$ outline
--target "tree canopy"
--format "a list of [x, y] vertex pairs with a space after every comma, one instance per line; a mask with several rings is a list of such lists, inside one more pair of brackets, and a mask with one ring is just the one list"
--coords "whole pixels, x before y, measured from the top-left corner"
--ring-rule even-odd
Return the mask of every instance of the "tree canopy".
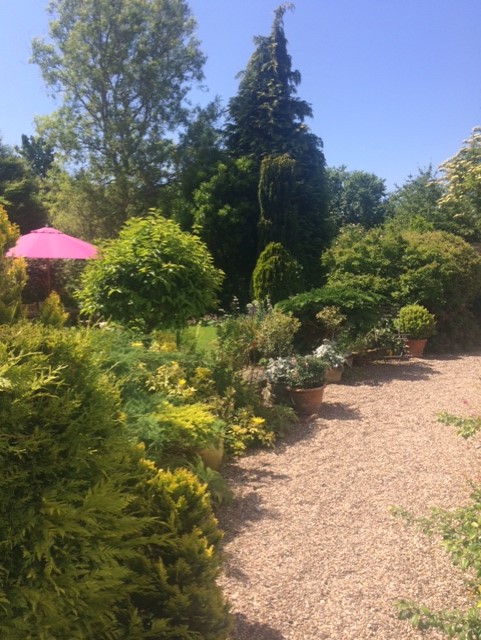
[[102, 248], [100, 257], [90, 262], [82, 275], [82, 286], [78, 296], [83, 314], [96, 315], [149, 331], [158, 327], [182, 328], [190, 318], [198, 318], [216, 303], [216, 295], [222, 280], [222, 273], [213, 267], [211, 257], [203, 244], [198, 238], [180, 230], [176, 223], [166, 219], [159, 214], [151, 213], [145, 217], [129, 220], [121, 230], [117, 238], [106, 242]]
[[438, 205], [447, 211], [448, 217], [455, 225], [459, 234], [470, 240], [481, 241], [481, 127], [475, 127], [468, 139], [464, 141], [463, 145], [455, 155], [440, 165], [439, 169], [441, 173], [439, 181], [445, 191], [439, 200]]
[[366, 228], [372, 228], [384, 220], [386, 213], [386, 188], [385, 181], [372, 173], [361, 171], [348, 171], [344, 165], [336, 168], [328, 168], [327, 173], [329, 196], [329, 206], [330, 216], [337, 229], [346, 224], [359, 224]]
[[[296, 96], [301, 77], [299, 72], [293, 69], [284, 29], [284, 15], [291, 4], [284, 4], [275, 11], [271, 34], [255, 38], [255, 49], [240, 80], [238, 92], [229, 102], [227, 111], [226, 138], [226, 151], [235, 161], [249, 167], [251, 174], [250, 184], [255, 184], [257, 189], [242, 193], [237, 190], [225, 190], [222, 202], [211, 200], [211, 206], [205, 201], [208, 197], [206, 189], [201, 186], [203, 212], [212, 209], [217, 213], [207, 216], [198, 210], [195, 215], [198, 233], [205, 239], [216, 260], [217, 245], [229, 246], [236, 255], [244, 255], [241, 269], [246, 266], [246, 277], [241, 282], [248, 283], [259, 254], [270, 242], [282, 242], [301, 265], [308, 285], [318, 280], [320, 275], [319, 262], [321, 251], [330, 241], [330, 231], [327, 219], [327, 197], [325, 175], [325, 162], [321, 140], [311, 132], [303, 121], [312, 115], [311, 105]], [[226, 272], [226, 286], [240, 284], [235, 271], [227, 267]], [[219, 178], [213, 177], [212, 182], [219, 182], [227, 162], [218, 165]], [[258, 243], [253, 250], [243, 240], [247, 235]], [[248, 294], [248, 287], [234, 292], [243, 300]], [[206, 223], [213, 225], [207, 234]], [[229, 229], [230, 237], [225, 236], [224, 229]]]
[[35, 39], [33, 45], [33, 61], [39, 65], [44, 79], [50, 91], [61, 98], [61, 107], [50, 116], [38, 119], [39, 129], [56, 150], [64, 153], [71, 167], [72, 162], [90, 170], [92, 179], [103, 185], [114, 185], [119, 194], [116, 200], [117, 210], [112, 212], [112, 224], [121, 222], [141, 207], [152, 206], [167, 175], [173, 144], [167, 137], [186, 121], [187, 111], [185, 98], [193, 83], [201, 79], [204, 57], [194, 36], [195, 24], [185, 0], [51, 0], [48, 9], [52, 16], [49, 41]]

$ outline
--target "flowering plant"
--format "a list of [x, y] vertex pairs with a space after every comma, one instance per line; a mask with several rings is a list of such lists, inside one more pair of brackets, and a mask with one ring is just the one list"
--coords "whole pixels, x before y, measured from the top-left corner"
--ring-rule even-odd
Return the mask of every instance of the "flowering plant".
[[322, 386], [325, 383], [326, 371], [329, 367], [328, 363], [313, 354], [304, 356], [298, 355], [288, 358], [283, 358], [271, 359], [266, 370], [266, 378], [270, 383], [284, 384], [289, 387], [294, 388], [313, 388]]
[[313, 355], [321, 359], [327, 363], [330, 368], [341, 368], [345, 363], [345, 357], [338, 352], [334, 342], [326, 339], [318, 348], [314, 350]]

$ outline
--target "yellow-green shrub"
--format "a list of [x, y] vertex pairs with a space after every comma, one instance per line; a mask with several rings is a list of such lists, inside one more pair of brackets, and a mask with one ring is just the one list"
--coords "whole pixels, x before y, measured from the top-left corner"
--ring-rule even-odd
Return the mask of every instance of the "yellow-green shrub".
[[215, 549], [220, 537], [204, 488], [187, 472], [167, 473], [142, 460], [143, 450], [130, 444], [123, 426], [118, 391], [98, 365], [82, 332], [57, 330], [36, 325], [23, 324], [0, 328], [0, 546], [0, 636], [10, 640], [68, 638], [72, 640], [143, 640], [166, 637], [194, 640], [223, 640], [227, 635], [228, 619], [222, 596], [215, 582], [219, 560]]

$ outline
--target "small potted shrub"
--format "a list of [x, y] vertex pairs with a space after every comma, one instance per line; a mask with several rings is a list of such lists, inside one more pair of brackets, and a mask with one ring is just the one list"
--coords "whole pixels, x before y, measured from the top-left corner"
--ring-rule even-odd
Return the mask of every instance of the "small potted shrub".
[[304, 356], [297, 355], [290, 358], [279, 358], [271, 360], [266, 370], [267, 380], [273, 385], [283, 385], [287, 391], [294, 408], [303, 413], [311, 413], [317, 411], [322, 401], [325, 387], [325, 381], [328, 364], [322, 359], [312, 354]]
[[433, 335], [435, 331], [435, 317], [424, 306], [413, 304], [407, 305], [401, 308], [395, 320], [395, 326], [404, 337], [410, 355], [414, 357], [422, 357], [427, 339]]
[[326, 339], [312, 354], [324, 361], [328, 366], [326, 373], [326, 383], [333, 383], [340, 382], [346, 360], [344, 356], [339, 353], [334, 342]]

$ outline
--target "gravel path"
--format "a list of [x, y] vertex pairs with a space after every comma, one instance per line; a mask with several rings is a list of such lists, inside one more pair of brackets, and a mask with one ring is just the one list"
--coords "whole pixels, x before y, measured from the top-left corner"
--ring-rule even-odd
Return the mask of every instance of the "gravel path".
[[468, 596], [462, 573], [454, 568], [437, 541], [428, 538], [389, 513], [391, 506], [404, 507], [417, 514], [427, 514], [432, 506], [453, 508], [469, 501], [469, 481], [481, 479], [480, 439], [465, 441], [451, 427], [439, 424], [436, 417], [441, 410], [460, 415], [481, 414], [481, 353], [467, 355], [375, 364], [353, 369], [348, 382], [327, 387], [321, 412], [302, 423], [275, 449], [255, 453], [226, 466], [225, 473], [235, 491], [235, 500], [218, 515], [224, 532], [225, 570], [220, 582], [232, 607], [235, 622], [232, 640], [338, 640], [444, 638], [439, 632], [429, 631], [425, 636], [398, 619], [393, 601], [410, 598], [436, 609], [466, 605]]

